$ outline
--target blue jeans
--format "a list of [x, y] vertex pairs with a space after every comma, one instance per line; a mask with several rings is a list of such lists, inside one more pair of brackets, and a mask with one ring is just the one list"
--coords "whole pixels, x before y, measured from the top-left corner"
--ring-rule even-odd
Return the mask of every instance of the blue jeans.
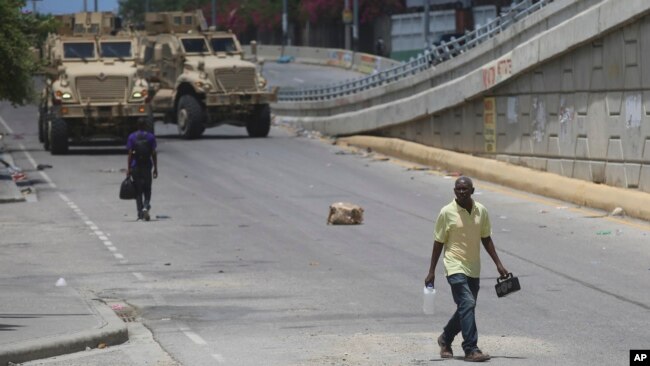
[[448, 282], [451, 286], [452, 294], [454, 301], [457, 305], [457, 309], [445, 327], [442, 336], [445, 343], [450, 346], [458, 333], [462, 332], [463, 340], [462, 347], [466, 355], [479, 349], [477, 345], [478, 339], [478, 335], [475, 318], [475, 307], [479, 289], [480, 279], [466, 276], [465, 274], [460, 273], [451, 275], [447, 277]]

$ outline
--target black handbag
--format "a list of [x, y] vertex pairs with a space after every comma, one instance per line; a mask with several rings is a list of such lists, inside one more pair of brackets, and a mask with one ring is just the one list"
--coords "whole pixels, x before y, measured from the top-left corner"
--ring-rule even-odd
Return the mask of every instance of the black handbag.
[[136, 191], [134, 183], [130, 176], [128, 176], [123, 180], [120, 188], [119, 197], [120, 199], [127, 200], [135, 199], [136, 197]]
[[508, 273], [508, 275], [504, 278], [497, 278], [497, 284], [495, 285], [495, 289], [498, 297], [503, 297], [517, 291], [521, 289], [519, 281], [517, 277], [514, 277], [512, 273]]

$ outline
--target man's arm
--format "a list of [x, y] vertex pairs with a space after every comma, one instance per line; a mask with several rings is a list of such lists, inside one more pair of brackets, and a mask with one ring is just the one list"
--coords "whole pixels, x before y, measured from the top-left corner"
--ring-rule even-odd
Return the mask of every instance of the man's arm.
[[131, 169], [133, 157], [133, 152], [130, 148], [128, 152], [127, 165], [127, 176], [130, 176], [131, 174]]
[[490, 236], [480, 239], [485, 249], [488, 253], [496, 265], [498, 271], [501, 277], [506, 277], [508, 274], [508, 272], [502, 264], [500, 260], [496, 251], [495, 246]]
[[435, 270], [444, 245], [442, 242], [434, 241], [432, 252], [430, 268], [429, 272], [425, 280], [425, 286], [430, 284], [433, 285], [435, 278]]
[[153, 170], [153, 177], [154, 179], [158, 177], [157, 162], [157, 153], [155, 149], [152, 152]]

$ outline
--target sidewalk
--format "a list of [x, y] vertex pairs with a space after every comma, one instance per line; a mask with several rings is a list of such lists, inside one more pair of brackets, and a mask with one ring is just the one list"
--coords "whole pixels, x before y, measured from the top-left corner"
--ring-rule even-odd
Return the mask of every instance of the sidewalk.
[[128, 340], [127, 326], [108, 305], [97, 299], [92, 299], [90, 294], [81, 294], [69, 287], [39, 286], [32, 283], [18, 284], [0, 283], [1, 294], [5, 294], [0, 302], [0, 366], [56, 356], [96, 348], [102, 344], [109, 346], [123, 343]]

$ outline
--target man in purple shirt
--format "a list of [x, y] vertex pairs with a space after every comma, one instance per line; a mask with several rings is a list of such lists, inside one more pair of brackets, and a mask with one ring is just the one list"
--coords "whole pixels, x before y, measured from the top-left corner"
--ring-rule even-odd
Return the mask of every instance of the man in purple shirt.
[[138, 130], [130, 134], [127, 140], [128, 160], [127, 176], [132, 177], [136, 190], [136, 201], [138, 216], [138, 220], [150, 221], [150, 203], [151, 197], [152, 177], [155, 179], [158, 175], [157, 168], [156, 139], [153, 133], [146, 131], [147, 123], [146, 119], [139, 119], [137, 125]]

